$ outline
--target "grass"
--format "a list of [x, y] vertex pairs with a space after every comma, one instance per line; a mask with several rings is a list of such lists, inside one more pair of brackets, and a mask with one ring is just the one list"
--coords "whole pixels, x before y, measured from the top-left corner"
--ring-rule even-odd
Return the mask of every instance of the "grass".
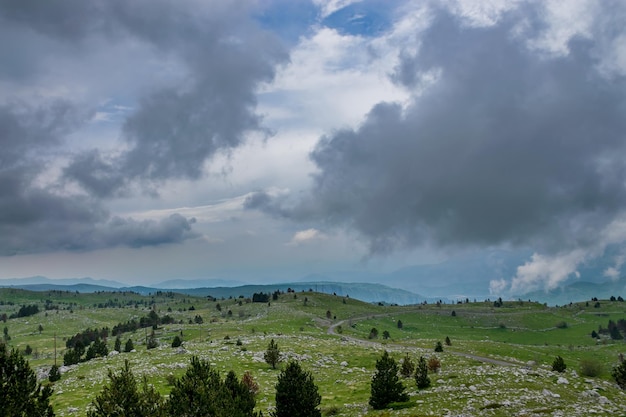
[[[53, 403], [57, 415], [82, 415], [106, 382], [107, 369], [119, 370], [127, 358], [136, 376], [146, 375], [158, 391], [165, 395], [169, 392], [171, 379], [181, 376], [193, 355], [207, 360], [224, 375], [231, 369], [240, 375], [249, 370], [260, 387], [256, 407], [267, 415], [274, 405], [274, 387], [280, 369], [272, 370], [263, 360], [263, 353], [273, 337], [285, 357], [300, 360], [304, 368], [312, 372], [321, 395], [323, 415], [352, 416], [409, 416], [459, 414], [498, 416], [519, 415], [549, 415], [557, 411], [563, 415], [578, 415], [593, 409], [597, 415], [625, 414], [626, 395], [610, 380], [610, 369], [626, 346], [623, 341], [598, 343], [588, 335], [611, 320], [626, 318], [624, 303], [603, 301], [599, 310], [581, 303], [557, 308], [526, 302], [506, 302], [499, 309], [485, 302], [458, 305], [380, 306], [338, 296], [309, 292], [283, 295], [269, 303], [253, 303], [237, 298], [214, 301], [175, 294], [162, 294], [146, 297], [130, 293], [81, 294], [61, 292], [34, 292], [12, 289], [0, 289], [0, 313], [13, 314], [23, 304], [58, 305], [58, 309], [43, 311], [34, 316], [8, 320], [5, 324], [11, 337], [10, 345], [23, 351], [28, 344], [35, 350], [28, 359], [34, 369], [47, 369], [54, 363], [54, 335], [57, 342], [57, 361], [61, 362], [67, 338], [89, 327], [107, 327], [146, 315], [154, 308], [159, 315], [170, 314], [178, 323], [159, 327], [156, 332], [160, 347], [149, 351], [145, 347], [146, 330], [122, 334], [122, 346], [130, 336], [137, 351], [97, 359], [71, 367], [55, 385]], [[398, 362], [407, 352], [415, 359], [421, 355], [431, 358], [436, 341], [443, 341], [447, 335], [453, 343], [436, 356], [441, 362], [441, 372], [431, 375], [433, 387], [418, 392], [412, 379], [404, 380], [411, 400], [382, 411], [368, 409], [369, 390], [375, 363], [385, 348]], [[460, 356], [456, 353], [471, 354], [507, 361], [519, 366], [503, 367]], [[589, 378], [580, 374], [581, 366], [592, 360], [603, 365], [597, 377]], [[556, 355], [562, 356], [568, 367], [566, 373], [557, 375], [549, 371]], [[184, 352], [170, 347], [173, 337], [182, 333]], [[609, 403], [600, 406], [596, 397], [585, 397], [590, 389], [601, 394]], [[328, 325], [341, 323], [342, 335], [328, 335]], [[379, 337], [373, 345], [367, 338], [373, 326], [379, 330]], [[97, 308], [107, 302], [124, 305], [116, 308]], [[203, 318], [203, 324], [188, 324], [197, 314]], [[385, 329], [391, 334], [390, 340], [381, 340]], [[568, 384], [558, 383], [558, 376], [566, 377]], [[111, 350], [115, 339], [109, 337], [108, 344]], [[397, 321], [402, 320], [403, 328], [398, 330]]]

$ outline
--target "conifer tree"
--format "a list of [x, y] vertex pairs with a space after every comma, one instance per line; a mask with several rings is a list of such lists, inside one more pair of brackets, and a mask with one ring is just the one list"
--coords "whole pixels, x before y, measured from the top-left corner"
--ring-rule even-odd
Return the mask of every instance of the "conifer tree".
[[565, 371], [567, 366], [566, 365], [562, 357], [557, 355], [552, 364], [552, 371], [559, 372], [561, 373]]
[[371, 395], [368, 403], [375, 409], [383, 409], [393, 402], [402, 402], [408, 400], [408, 396], [405, 392], [405, 388], [398, 376], [398, 367], [394, 359], [390, 357], [387, 351], [384, 351], [383, 355], [376, 363], [376, 372], [371, 381]]
[[57, 365], [53, 365], [50, 370], [49, 373], [48, 378], [50, 382], [55, 382], [59, 380], [60, 380], [61, 376], [59, 371], [59, 367]]
[[431, 385], [431, 381], [428, 375], [428, 370], [427, 363], [424, 357], [420, 356], [418, 363], [416, 368], [415, 377], [416, 384], [418, 389], [423, 389], [427, 388]]
[[115, 341], [114, 348], [115, 351], [120, 352], [121, 352], [121, 340], [119, 336], [120, 335], [118, 335]]
[[278, 381], [276, 385], [276, 410], [272, 413], [272, 417], [321, 417], [321, 412], [318, 407], [321, 402], [321, 397], [318, 392], [318, 388], [314, 383], [311, 373], [303, 370], [297, 361], [290, 361], [278, 377]]
[[14, 349], [9, 353], [4, 343], [0, 342], [0, 416], [7, 417], [54, 417], [54, 412], [49, 402], [52, 394], [52, 389], [50, 385], [43, 386], [38, 382], [34, 371], [30, 368], [29, 364], [19, 352]]
[[255, 404], [254, 396], [243, 383], [239, 381], [231, 370], [225, 381], [221, 381], [219, 373], [210, 366], [206, 361], [193, 357], [185, 374], [174, 383], [166, 408], [169, 416], [186, 417], [251, 417], [255, 415], [253, 411]]
[[133, 344], [132, 339], [129, 338], [125, 344], [125, 348], [124, 351], [128, 353], [129, 352], [130, 352], [134, 349], [134, 345]]
[[137, 382], [130, 368], [128, 360], [126, 360], [124, 366], [119, 373], [115, 373], [109, 368], [108, 374], [109, 382], [92, 402], [92, 409], [88, 411], [87, 417], [123, 417], [127, 416], [138, 417], [165, 417], [164, 403], [162, 398], [159, 393], [149, 386], [145, 377], [143, 379], [141, 389], [139, 391]]
[[401, 374], [404, 378], [408, 378], [412, 376], [415, 369], [415, 365], [408, 353], [407, 353], [402, 363], [400, 372]]
[[273, 369], [275, 369], [277, 364], [280, 362], [280, 352], [278, 346], [272, 338], [264, 355], [265, 362], [272, 366]]

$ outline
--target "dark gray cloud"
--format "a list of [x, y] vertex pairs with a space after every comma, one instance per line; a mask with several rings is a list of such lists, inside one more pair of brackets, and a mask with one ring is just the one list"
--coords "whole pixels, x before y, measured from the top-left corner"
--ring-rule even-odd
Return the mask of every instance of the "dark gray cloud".
[[[0, 101], [0, 229], [0, 254], [29, 253], [56, 250], [86, 250], [118, 246], [137, 247], [179, 242], [198, 236], [192, 230], [193, 221], [177, 215], [158, 221], [141, 221], [130, 218], [113, 217], [105, 207], [107, 197], [124, 196], [138, 183], [148, 189], [170, 178], [196, 179], [202, 176], [204, 165], [217, 153], [228, 152], [243, 144], [245, 134], [251, 131], [265, 132], [256, 113], [256, 91], [260, 83], [272, 80], [276, 64], [288, 58], [276, 38], [252, 24], [247, 12], [250, 2], [226, 3], [151, 1], [70, 1], [58, 3], [2, 0], [0, 4], [0, 37], [14, 41], [0, 47], [7, 64], [0, 69], [0, 80], [12, 89]], [[176, 64], [169, 82], [148, 82], [134, 108], [123, 123], [121, 136], [125, 150], [113, 152], [97, 148], [73, 154], [60, 179], [47, 175], [58, 169], [59, 159], [73, 153], [65, 147], [68, 135], [74, 134], [93, 117], [99, 102], [85, 103], [85, 97], [103, 100], [96, 94], [75, 97], [59, 88], [61, 99], [55, 99], [57, 85], [47, 85], [47, 75], [67, 68], [48, 67], [55, 54], [80, 66], [80, 57], [89, 54], [92, 48], [114, 48], [122, 44], [133, 44], [140, 50], [150, 50], [153, 57]], [[98, 76], [106, 80], [117, 64], [113, 63], [93, 74], [90, 87], [98, 88]], [[27, 42], [20, 48], [13, 46], [23, 40]]]
[[[261, 117], [255, 113], [257, 89], [261, 83], [271, 81], [277, 65], [288, 58], [277, 38], [256, 27], [242, 8], [247, 3], [223, 5], [219, 1], [211, 5], [208, 10], [195, 10], [169, 2], [130, 2], [114, 1], [101, 3], [99, 21], [91, 25], [108, 34], [112, 43], [131, 40], [143, 42], [155, 49], [164, 59], [173, 58], [181, 62], [187, 74], [183, 80], [170, 85], [155, 86], [140, 99], [135, 109], [125, 121], [122, 135], [129, 148], [123, 154], [108, 158], [99, 151], [91, 151], [77, 155], [65, 172], [67, 178], [75, 181], [88, 191], [102, 197], [114, 195], [124, 191], [124, 187], [134, 180], [161, 181], [173, 178], [197, 179], [203, 175], [205, 163], [218, 153], [227, 153], [241, 145], [246, 134], [253, 131], [267, 133], [261, 124]], [[61, 27], [62, 35], [79, 40], [93, 32]], [[36, 20], [32, 23], [41, 30], [53, 31]], [[91, 170], [89, 164], [97, 166], [98, 170]]]
[[512, 12], [493, 27], [472, 28], [462, 25], [459, 19], [438, 11], [430, 28], [415, 38], [417, 53], [403, 52], [393, 80], [413, 90], [426, 73], [438, 73], [438, 81], [414, 98], [406, 108], [394, 103], [381, 103], [374, 107], [358, 129], [339, 130], [322, 138], [310, 156], [318, 168], [310, 194], [289, 209], [261, 194], [251, 197], [247, 205], [299, 220], [355, 229], [369, 241], [373, 252], [423, 244], [485, 246], [506, 244], [529, 245], [547, 251], [588, 244], [597, 238], [596, 232], [623, 213], [626, 201], [626, 81], [623, 76], [603, 76], [599, 71], [599, 48], [593, 40], [571, 39], [568, 56], [552, 56], [530, 48], [525, 42], [541, 30], [540, 22], [524, 21], [527, 33], [519, 34], [520, 19]]
[[55, 186], [42, 186], [40, 178], [62, 135], [71, 130], [79, 122], [82, 113], [64, 102], [53, 102], [34, 108], [24, 105], [0, 106], [0, 218], [0, 256], [63, 250], [89, 250], [119, 246], [135, 247], [168, 243], [176, 243], [198, 236], [190, 229], [193, 221], [176, 214], [160, 221], [138, 221], [128, 218], [112, 217], [99, 200], [88, 196], [67, 193]]

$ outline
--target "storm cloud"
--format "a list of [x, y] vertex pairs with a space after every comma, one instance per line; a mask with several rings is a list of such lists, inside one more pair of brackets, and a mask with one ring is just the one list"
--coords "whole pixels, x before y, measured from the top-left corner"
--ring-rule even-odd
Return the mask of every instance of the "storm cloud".
[[[0, 102], [0, 232], [0, 254], [6, 255], [63, 250], [89, 250], [119, 246], [139, 247], [181, 242], [199, 236], [192, 229], [193, 220], [175, 214], [160, 220], [140, 220], [111, 214], [107, 207], [109, 199], [129, 196], [132, 190], [143, 189], [154, 194], [157, 186], [170, 179], [197, 179], [202, 177], [206, 163], [217, 153], [228, 153], [242, 144], [249, 133], [268, 134], [255, 110], [257, 89], [261, 83], [271, 81], [275, 66], [288, 58], [276, 37], [258, 28], [250, 18], [250, 2], [225, 3], [220, 2], [120, 1], [69, 2], [0, 1], [0, 37], [14, 41], [1, 46], [6, 64], [0, 70], [0, 84], [7, 88]], [[147, 80], [137, 78], [139, 97], [134, 97], [132, 91], [110, 106], [125, 110], [113, 116], [118, 117], [120, 145], [100, 147], [98, 142], [87, 137], [91, 124], [114, 117], [106, 113], [96, 117], [108, 101], [107, 88], [124, 93], [124, 87], [133, 83], [133, 54], [145, 60]], [[101, 58], [109, 51], [111, 62]], [[117, 79], [127, 83], [115, 87]], [[80, 146], [73, 150], [69, 143]]]
[[[372, 253], [423, 245], [474, 247], [506, 246], [529, 247], [548, 253], [594, 245], [601, 231], [625, 211], [626, 82], [623, 73], [602, 71], [604, 44], [592, 37], [571, 37], [565, 53], [557, 54], [534, 47], [546, 26], [539, 10], [521, 15], [515, 10], [503, 14], [496, 24], [477, 27], [444, 10], [435, 10], [428, 30], [415, 34], [414, 42], [402, 51], [393, 79], [415, 93], [409, 104], [380, 103], [372, 109], [358, 128], [340, 130], [322, 137], [310, 156], [318, 169], [308, 196], [300, 199], [285, 213], [286, 202], [270, 201], [262, 194], [250, 197], [248, 205], [304, 222], [355, 230], [369, 242]], [[606, 28], [617, 26], [610, 16], [604, 14], [598, 38], [617, 35]]]

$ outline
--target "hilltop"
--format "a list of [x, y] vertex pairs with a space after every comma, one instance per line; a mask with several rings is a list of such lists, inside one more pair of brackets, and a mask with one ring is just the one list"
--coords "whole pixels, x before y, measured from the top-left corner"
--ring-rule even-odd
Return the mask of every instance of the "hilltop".
[[[34, 352], [27, 358], [43, 379], [54, 361], [56, 334], [57, 360], [62, 363], [66, 340], [89, 328], [109, 327], [155, 313], [160, 317], [171, 316], [172, 323], [156, 325], [155, 336], [158, 347], [147, 351], [146, 342], [152, 327], [123, 333], [121, 340], [133, 339], [136, 351], [107, 356], [63, 368], [62, 379], [55, 383], [53, 402], [57, 416], [84, 415], [88, 406], [106, 381], [108, 369], [118, 370], [128, 359], [136, 376], [145, 376], [163, 395], [169, 392], [171, 380], [182, 375], [192, 355], [205, 359], [224, 375], [231, 368], [240, 376], [249, 370], [260, 387], [256, 408], [267, 414], [274, 405], [274, 387], [278, 373], [264, 362], [263, 354], [270, 340], [276, 339], [284, 359], [295, 358], [313, 372], [322, 396], [323, 415], [361, 416], [482, 415], [500, 416], [521, 415], [619, 415], [625, 413], [626, 396], [611, 379], [610, 368], [625, 349], [623, 341], [612, 340], [605, 332], [592, 339], [591, 333], [626, 318], [623, 301], [599, 301], [556, 308], [533, 302], [474, 302], [459, 304], [428, 304], [397, 306], [372, 304], [347, 296], [305, 291], [285, 292], [264, 302], [253, 302], [245, 296], [207, 298], [162, 291], [148, 295], [122, 291], [83, 294], [70, 291], [34, 291], [6, 288], [0, 290], [0, 314], [14, 315], [23, 305], [37, 305], [40, 311], [32, 316], [9, 319], [5, 322], [10, 338], [9, 345], [22, 351], [29, 345]], [[375, 364], [384, 348], [399, 362], [408, 353], [414, 360], [421, 355], [430, 358], [435, 356], [442, 362], [439, 372], [431, 375], [432, 388], [418, 391], [412, 378], [404, 381], [410, 396], [408, 408], [382, 412], [368, 410], [369, 387]], [[564, 375], [551, 372], [551, 364], [557, 354], [562, 356], [568, 366]], [[435, 343], [447, 337], [452, 341], [441, 353], [434, 353]], [[596, 376], [584, 376], [588, 362], [598, 366]], [[177, 334], [183, 338], [183, 348], [171, 348], [171, 342]], [[108, 350], [113, 349], [114, 338], [111, 334], [107, 339]]]

